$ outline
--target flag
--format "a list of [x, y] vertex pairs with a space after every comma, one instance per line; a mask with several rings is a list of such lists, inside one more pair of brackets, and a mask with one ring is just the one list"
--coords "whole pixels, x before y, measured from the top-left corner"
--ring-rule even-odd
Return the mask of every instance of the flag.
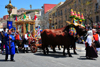
[[17, 16], [15, 16], [15, 21], [17, 21]]
[[26, 14], [24, 14], [23, 18], [26, 19]]
[[7, 28], [10, 29], [13, 27], [12, 24], [14, 22], [10, 21], [7, 21]]
[[37, 17], [37, 16], [35, 14], [34, 19], [35, 21]]

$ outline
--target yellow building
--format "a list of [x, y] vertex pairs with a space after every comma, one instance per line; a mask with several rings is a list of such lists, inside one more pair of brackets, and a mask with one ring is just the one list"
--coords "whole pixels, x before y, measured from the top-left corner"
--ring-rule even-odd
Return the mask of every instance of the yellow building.
[[[72, 9], [78, 13], [78, 12], [83, 13], [86, 20], [85, 23], [93, 24], [91, 22], [91, 21], [96, 22], [100, 22], [100, 16], [99, 18], [100, 14], [100, 4], [98, 0], [66, 0], [64, 3], [55, 9], [52, 9], [52, 11], [49, 15], [50, 18], [51, 16], [52, 20], [52, 25], [54, 25], [54, 28], [53, 29], [59, 28], [63, 27], [67, 25], [66, 21], [71, 21], [71, 19], [69, 18], [71, 10]], [[56, 22], [56, 26], [55, 24]]]
[[54, 7], [54, 8], [49, 11], [49, 18], [51, 18], [52, 19], [51, 24], [51, 29], [57, 29], [57, 8], [65, 2], [61, 2]]

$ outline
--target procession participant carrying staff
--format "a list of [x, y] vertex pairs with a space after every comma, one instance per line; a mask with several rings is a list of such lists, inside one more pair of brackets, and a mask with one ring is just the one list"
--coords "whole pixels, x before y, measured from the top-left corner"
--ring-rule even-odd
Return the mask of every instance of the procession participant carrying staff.
[[95, 42], [94, 42], [96, 46], [97, 49], [97, 51], [100, 46], [100, 41], [99, 37], [100, 39], [99, 34], [96, 33], [96, 29], [92, 29], [93, 33], [93, 35]]

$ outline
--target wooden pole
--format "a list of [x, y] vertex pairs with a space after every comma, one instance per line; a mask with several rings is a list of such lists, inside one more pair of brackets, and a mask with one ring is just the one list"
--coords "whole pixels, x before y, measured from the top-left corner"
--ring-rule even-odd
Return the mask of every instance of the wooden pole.
[[33, 30], [33, 35], [35, 39], [35, 21], [34, 19]]
[[28, 31], [30, 31], [30, 24], [28, 24]]
[[26, 32], [26, 25], [27, 24], [23, 23], [23, 34], [27, 33]]

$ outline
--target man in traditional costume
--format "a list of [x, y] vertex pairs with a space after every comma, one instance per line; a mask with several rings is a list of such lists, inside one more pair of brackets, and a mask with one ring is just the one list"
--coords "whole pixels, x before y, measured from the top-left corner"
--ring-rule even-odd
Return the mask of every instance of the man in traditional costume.
[[5, 61], [9, 60], [8, 59], [8, 54], [12, 55], [11, 56], [10, 60], [13, 61], [14, 61], [15, 48], [15, 44], [14, 43], [15, 39], [13, 35], [10, 33], [12, 33], [10, 29], [8, 33], [9, 34], [5, 34], [6, 39], [6, 43], [5, 46], [6, 50]]
[[24, 51], [22, 52], [25, 52], [25, 50], [28, 54], [28, 48], [29, 40], [28, 42], [29, 38], [30, 36], [31, 38], [31, 35], [29, 31], [27, 31], [29, 32], [24, 35], [23, 43], [24, 45]]

